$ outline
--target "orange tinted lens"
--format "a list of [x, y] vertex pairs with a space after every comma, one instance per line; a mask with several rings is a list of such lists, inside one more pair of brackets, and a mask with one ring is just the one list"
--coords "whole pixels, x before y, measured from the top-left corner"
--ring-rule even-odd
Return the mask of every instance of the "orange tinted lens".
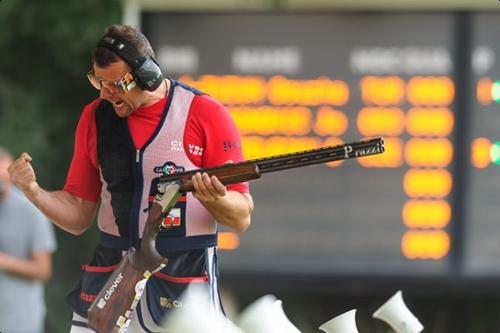
[[135, 81], [133, 75], [129, 72], [130, 73], [126, 73], [120, 80], [116, 82], [116, 85], [120, 88], [121, 92], [125, 94], [126, 93], [132, 89], [134, 86], [135, 88]]
[[99, 90], [101, 89], [102, 85], [101, 81], [96, 79], [94, 75], [93, 71], [91, 71], [87, 73], [87, 77], [89, 81], [92, 85], [94, 87]]

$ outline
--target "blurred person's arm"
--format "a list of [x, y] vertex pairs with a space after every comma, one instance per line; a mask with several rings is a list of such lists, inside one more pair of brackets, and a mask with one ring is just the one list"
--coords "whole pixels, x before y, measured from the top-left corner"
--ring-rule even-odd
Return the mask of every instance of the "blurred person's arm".
[[3, 271], [17, 275], [24, 278], [46, 281], [51, 277], [52, 270], [51, 253], [46, 251], [33, 252], [29, 259], [16, 257], [5, 253], [0, 252], [0, 271]]

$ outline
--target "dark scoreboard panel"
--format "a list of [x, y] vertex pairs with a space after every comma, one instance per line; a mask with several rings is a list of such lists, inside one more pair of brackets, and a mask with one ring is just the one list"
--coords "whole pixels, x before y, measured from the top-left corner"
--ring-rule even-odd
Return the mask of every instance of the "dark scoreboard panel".
[[250, 184], [255, 203], [252, 227], [240, 236], [223, 229], [220, 236], [222, 270], [228, 272], [379, 275], [412, 274], [433, 276], [448, 274], [451, 265], [453, 213], [455, 134], [455, 19], [452, 14], [285, 14], [143, 13], [143, 28], [156, 50], [158, 59], [165, 72], [212, 95], [228, 107], [240, 130], [245, 157], [251, 159], [377, 136], [385, 137], [386, 153], [378, 156], [269, 174]]
[[471, 89], [473, 93], [470, 102], [469, 129], [470, 145], [470, 158], [468, 170], [469, 177], [465, 194], [467, 199], [466, 214], [467, 220], [464, 252], [465, 272], [469, 275], [500, 275], [500, 269], [500, 103], [500, 48], [498, 34], [500, 23], [498, 14], [474, 14], [471, 18], [472, 53], [471, 70]]

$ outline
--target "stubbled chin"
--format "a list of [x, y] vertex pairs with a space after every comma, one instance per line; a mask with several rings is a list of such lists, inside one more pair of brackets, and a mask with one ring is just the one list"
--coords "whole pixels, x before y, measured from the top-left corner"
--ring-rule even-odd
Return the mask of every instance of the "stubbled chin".
[[119, 112], [115, 110], [115, 114], [116, 113], [118, 117], [123, 118], [129, 117], [128, 116], [132, 113], [130, 112]]
[[122, 118], [128, 117], [132, 112], [131, 112], [129, 107], [127, 105], [123, 105], [120, 107], [113, 106], [113, 108], [115, 112], [117, 115], [118, 116]]

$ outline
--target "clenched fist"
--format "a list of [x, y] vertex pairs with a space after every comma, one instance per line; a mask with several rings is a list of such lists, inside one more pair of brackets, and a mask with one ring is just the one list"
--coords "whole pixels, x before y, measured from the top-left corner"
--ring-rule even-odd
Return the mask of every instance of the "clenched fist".
[[30, 195], [34, 195], [38, 189], [38, 184], [36, 181], [36, 176], [33, 168], [31, 164], [32, 158], [25, 152], [9, 166], [8, 171], [12, 182], [22, 190], [25, 194]]

